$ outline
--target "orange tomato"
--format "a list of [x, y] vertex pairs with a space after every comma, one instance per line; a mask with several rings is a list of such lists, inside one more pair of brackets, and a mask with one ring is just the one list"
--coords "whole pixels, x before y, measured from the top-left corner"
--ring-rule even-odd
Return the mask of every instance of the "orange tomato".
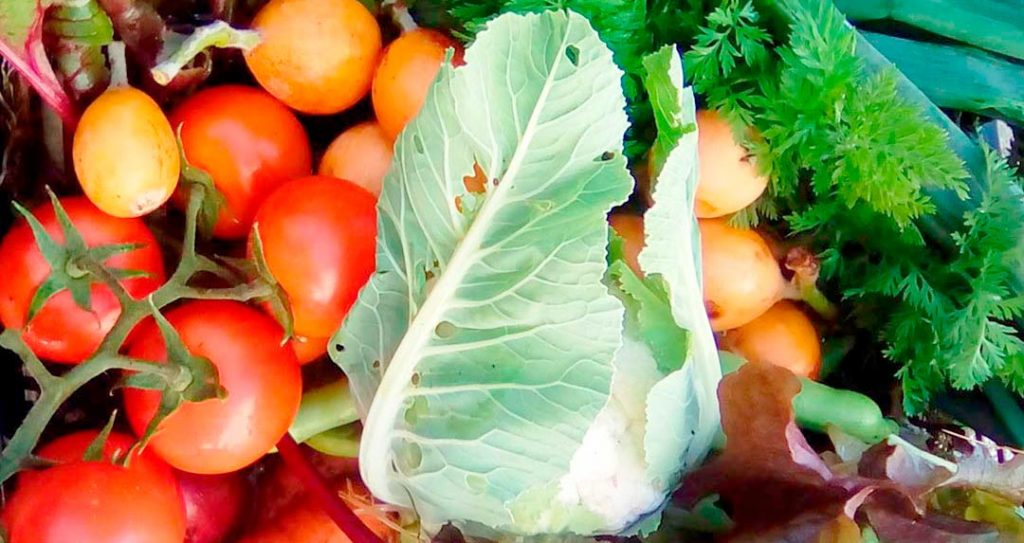
[[265, 260], [269, 270], [287, 294], [294, 319], [294, 332], [301, 336], [323, 338], [335, 333], [375, 268], [376, 242], [376, 200], [369, 192], [349, 181], [319, 175], [294, 180], [282, 186], [269, 196], [257, 213], [255, 221], [262, 241]]
[[328, 345], [330, 338], [325, 337], [323, 338], [295, 336], [290, 341], [292, 347], [300, 364], [306, 364], [314, 361], [326, 354]]
[[393, 142], [382, 130], [376, 121], [367, 121], [348, 128], [336, 137], [327, 149], [320, 163], [318, 174], [350, 181], [364, 188], [376, 196], [380, 194], [383, 180], [391, 164], [393, 155]]
[[425, 100], [427, 93], [441, 66], [448, 48], [455, 48], [454, 65], [462, 64], [462, 50], [458, 43], [436, 31], [420, 28], [405, 33], [387, 46], [373, 79], [372, 88], [372, 100], [375, 113], [382, 129], [391, 139], [395, 139], [409, 121], [417, 115]]
[[238, 85], [223, 85], [206, 89], [191, 96], [173, 111], [170, 117], [173, 126], [179, 130], [186, 157], [192, 165], [207, 172], [226, 201], [219, 213], [213, 232], [216, 237], [232, 239], [244, 238], [248, 235], [256, 210], [273, 189], [289, 180], [309, 174], [312, 166], [311, 150], [304, 128], [292, 112], [280, 102], [260, 89]]
[[752, 321], [738, 328], [725, 332], [722, 337], [722, 346], [727, 350], [745, 358], [750, 362], [771, 364], [789, 369], [794, 374], [814, 379], [818, 376], [822, 360], [821, 344], [819, 336], [813, 324], [806, 314], [792, 302], [783, 300], [775, 304], [766, 312]]
[[359, 0], [271, 0], [257, 14], [251, 25], [261, 34], [262, 43], [245, 55], [246, 62], [254, 76], [264, 89], [294, 109], [311, 114], [333, 114], [349, 108], [365, 96], [369, 90], [382, 45], [380, 29], [375, 18]]
[[[267, 453], [287, 431], [298, 410], [302, 394], [301, 372], [293, 350], [279, 341], [284, 332], [274, 320], [257, 309], [234, 301], [192, 301], [178, 306], [166, 313], [166, 318], [179, 333], [184, 344], [193, 354], [207, 358], [217, 369], [220, 383], [227, 392], [226, 398], [185, 403], [161, 422], [148, 448], [179, 470], [201, 474], [220, 474], [238, 470], [251, 464]], [[134, 431], [141, 436], [158, 410], [161, 400], [159, 391], [128, 387], [124, 389], [124, 400], [128, 419]], [[137, 338], [129, 347], [128, 354], [140, 360], [166, 361], [167, 350], [162, 335], [151, 319], [144, 323]]]

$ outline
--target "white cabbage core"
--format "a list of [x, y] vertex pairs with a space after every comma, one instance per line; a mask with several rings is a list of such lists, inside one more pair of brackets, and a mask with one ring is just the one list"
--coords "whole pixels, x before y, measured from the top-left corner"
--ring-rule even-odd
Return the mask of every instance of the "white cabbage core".
[[645, 410], [647, 394], [655, 383], [663, 377], [657, 370], [655, 359], [645, 344], [627, 336], [613, 361], [614, 369], [609, 400], [588, 429], [570, 464], [570, 471], [560, 480], [558, 498], [566, 506], [581, 506], [600, 515], [606, 520], [609, 531], [622, 530], [644, 514], [658, 507], [664, 499], [665, 489], [654, 486], [647, 475], [643, 444], [646, 423]]

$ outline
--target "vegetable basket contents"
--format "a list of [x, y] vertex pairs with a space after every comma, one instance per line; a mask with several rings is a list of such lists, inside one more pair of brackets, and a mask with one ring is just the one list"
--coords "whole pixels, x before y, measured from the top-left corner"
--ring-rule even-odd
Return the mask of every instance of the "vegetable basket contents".
[[1024, 541], [1024, 321], [1024, 203], [1020, 137], [1024, 119], [1024, 13], [1014, 2], [756, 0], [0, 0], [0, 541], [7, 543], [306, 543], [579, 541], [951, 542]]

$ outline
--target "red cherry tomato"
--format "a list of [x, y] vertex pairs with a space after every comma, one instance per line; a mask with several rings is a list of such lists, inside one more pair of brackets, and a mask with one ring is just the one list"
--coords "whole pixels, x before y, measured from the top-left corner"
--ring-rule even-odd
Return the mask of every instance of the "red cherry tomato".
[[[30, 322], [25, 322], [31, 301], [36, 291], [49, 275], [50, 268], [35, 243], [31, 230], [24, 220], [12, 227], [0, 243], [0, 264], [3, 278], [0, 282], [0, 320], [5, 328], [21, 329], [26, 343], [41, 358], [54, 362], [77, 364], [90, 356], [113, 326], [122, 311], [114, 295], [105, 285], [96, 282], [91, 289], [91, 312], [78, 307], [67, 290], [60, 292], [47, 301]], [[83, 197], [61, 198], [61, 204], [88, 246], [131, 243], [142, 245], [137, 249], [112, 256], [104, 262], [108, 267], [146, 272], [149, 276], [124, 279], [121, 283], [132, 297], [142, 298], [157, 289], [165, 280], [162, 256], [153, 234], [140, 219], [115, 218], [104, 213]], [[31, 211], [57, 243], [63, 243], [63, 236], [52, 207], [49, 202]]]
[[327, 338], [335, 332], [375, 268], [376, 200], [372, 194], [351, 182], [323, 176], [313, 176], [292, 181], [275, 191], [264, 203], [257, 214], [256, 223], [262, 242], [265, 259], [270, 271], [287, 293], [293, 314], [295, 334], [308, 337]]
[[244, 238], [249, 232], [254, 214], [264, 199], [280, 184], [311, 172], [311, 150], [304, 128], [293, 113], [283, 104], [261, 89], [237, 85], [226, 85], [203, 90], [193, 95], [174, 110], [170, 117], [171, 124], [176, 130], [180, 125], [182, 145], [190, 163], [210, 174], [217, 188], [226, 198], [226, 206], [221, 210], [213, 232], [220, 238]]
[[[238, 302], [220, 301], [191, 301], [170, 311], [165, 316], [180, 335], [186, 347], [194, 354], [209, 359], [217, 368], [221, 385], [227, 390], [227, 397], [182, 405], [162, 422], [149, 445], [152, 450], [175, 468], [193, 473], [216, 474], [236, 471], [252, 463], [269, 451], [288, 429], [298, 409], [302, 392], [301, 374], [294, 352], [288, 344], [281, 345], [283, 330], [273, 319], [256, 309]], [[160, 399], [159, 391], [127, 388], [124, 394], [127, 416], [134, 430], [141, 435], [157, 411]], [[145, 322], [128, 352], [131, 357], [162, 362], [166, 359], [165, 343], [153, 322]]]
[[125, 468], [110, 463], [78, 461], [46, 469], [20, 484], [9, 501], [2, 517], [11, 543], [127, 543], [131, 542], [162, 543], [182, 543], [185, 533], [184, 507], [176, 485], [156, 474], [143, 469]]
[[[99, 430], [84, 430], [62, 436], [46, 444], [36, 451], [36, 456], [62, 464], [72, 463], [83, 460], [85, 452], [99, 434]], [[164, 480], [171, 486], [175, 486], [177, 480], [169, 465], [147, 449], [140, 451], [136, 449], [126, 467], [133, 471], [144, 471]], [[103, 449], [103, 460], [109, 462], [114, 461], [121, 462], [137, 442], [133, 436], [117, 432], [111, 432], [106, 439]], [[24, 471], [19, 476], [19, 482], [23, 484], [45, 472], [33, 471]]]
[[178, 471], [177, 476], [185, 506], [187, 530], [184, 543], [220, 543], [227, 540], [227, 536], [235, 529], [244, 512], [248, 491], [248, 484], [242, 472], [214, 475], [201, 475]]

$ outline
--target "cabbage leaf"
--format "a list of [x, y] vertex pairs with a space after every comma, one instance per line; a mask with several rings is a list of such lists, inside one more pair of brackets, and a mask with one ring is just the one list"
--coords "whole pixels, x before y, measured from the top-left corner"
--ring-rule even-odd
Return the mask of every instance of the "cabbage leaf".
[[[623, 156], [623, 135], [627, 127], [620, 70], [586, 19], [569, 10], [506, 15], [493, 19], [465, 53], [465, 66], [441, 68], [422, 110], [399, 137], [378, 205], [377, 269], [334, 338], [329, 352], [348, 377], [364, 426], [360, 451], [361, 476], [376, 498], [415, 510], [427, 529], [452, 521], [469, 536], [592, 534], [624, 532], [659, 511], [683, 468], [704, 456], [717, 421], [717, 359], [705, 357], [710, 332], [701, 302], [692, 201], [695, 161], [692, 95], [682, 89], [681, 67], [675, 50], [661, 52], [667, 84], [664, 117], [676, 130], [661, 140], [667, 152], [662, 204], [641, 260], [663, 286], [655, 291], [683, 334], [660, 334], [666, 341], [685, 340], [684, 347], [657, 350], [681, 354], [659, 366], [649, 345], [626, 333], [626, 308], [608, 270], [608, 212], [626, 199], [634, 187]], [[477, 165], [487, 177], [483, 194], [468, 192], [465, 181]]]

